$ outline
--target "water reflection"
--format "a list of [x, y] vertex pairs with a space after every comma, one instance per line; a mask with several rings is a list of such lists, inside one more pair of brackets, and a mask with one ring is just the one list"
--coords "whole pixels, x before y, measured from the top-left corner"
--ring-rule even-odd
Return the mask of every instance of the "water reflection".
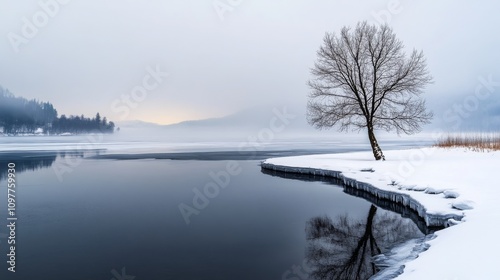
[[14, 163], [16, 172], [19, 173], [27, 171], [34, 171], [39, 169], [46, 168], [50, 167], [55, 161], [58, 155], [53, 153], [37, 152], [30, 152], [29, 154], [23, 153], [0, 153], [0, 180], [6, 179], [7, 175], [8, 163]]
[[438, 226], [428, 227], [426, 221], [418, 213], [418, 212], [400, 203], [396, 203], [390, 200], [386, 199], [382, 199], [376, 196], [371, 194], [364, 191], [351, 188], [344, 188], [344, 192], [354, 196], [363, 198], [368, 201], [385, 210], [400, 214], [402, 218], [407, 218], [411, 219], [422, 233], [427, 234], [431, 234], [443, 228]]
[[314, 217], [306, 224], [306, 232], [308, 243], [306, 254], [306, 259], [312, 270], [310, 277], [314, 279], [340, 279], [344, 280], [351, 279], [366, 279], [380, 271], [372, 261], [372, 257], [386, 252], [396, 244], [412, 239], [424, 236], [411, 220], [403, 219], [397, 214], [386, 212], [378, 214], [378, 208], [372, 204], [365, 220], [355, 220], [346, 215], [339, 216], [333, 220], [329, 217]]
[[[386, 199], [382, 199], [364, 191], [351, 188], [344, 187], [344, 192], [353, 196], [360, 197], [372, 203], [378, 207], [401, 215], [401, 217], [410, 218], [417, 226], [420, 231], [426, 234], [434, 233], [437, 230], [442, 229], [442, 227], [428, 227], [425, 221], [418, 213], [418, 212], [404, 205]], [[317, 181], [336, 186], [343, 186], [342, 180], [332, 178], [319, 175], [318, 176], [307, 174], [298, 174], [281, 172], [272, 170], [262, 169], [261, 172], [274, 177], [311, 182], [312, 181]]]
[[310, 182], [326, 182], [324, 183], [340, 186], [344, 185], [343, 184], [342, 180], [337, 179], [330, 177], [326, 177], [321, 175], [305, 174], [301, 174], [288, 172], [284, 172], [280, 171], [261, 168], [261, 173], [275, 177], [277, 177], [287, 179], [303, 181]]
[[0, 180], [4, 180], [8, 175], [8, 163], [14, 163], [16, 172], [17, 174], [28, 171], [34, 171], [45, 168], [49, 168], [59, 159], [63, 165], [66, 162], [74, 162], [74, 159], [83, 158], [99, 155], [103, 150], [62, 150], [60, 151], [38, 151], [16, 152], [0, 152]]

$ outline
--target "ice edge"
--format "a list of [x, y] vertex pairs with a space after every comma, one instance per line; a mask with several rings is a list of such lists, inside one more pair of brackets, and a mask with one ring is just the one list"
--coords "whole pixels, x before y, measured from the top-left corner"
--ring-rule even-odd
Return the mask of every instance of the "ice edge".
[[375, 196], [380, 199], [385, 199], [400, 204], [417, 212], [419, 216], [423, 218], [428, 227], [448, 227], [454, 224], [449, 222], [449, 219], [459, 221], [465, 216], [450, 213], [446, 214], [436, 214], [428, 213], [426, 208], [418, 201], [409, 195], [380, 189], [368, 183], [358, 181], [354, 179], [346, 177], [341, 172], [337, 171], [306, 167], [294, 167], [271, 164], [273, 163], [261, 162], [261, 168], [263, 169], [289, 173], [301, 174], [318, 176], [329, 177], [336, 179], [341, 180], [344, 188], [350, 188], [363, 191]]

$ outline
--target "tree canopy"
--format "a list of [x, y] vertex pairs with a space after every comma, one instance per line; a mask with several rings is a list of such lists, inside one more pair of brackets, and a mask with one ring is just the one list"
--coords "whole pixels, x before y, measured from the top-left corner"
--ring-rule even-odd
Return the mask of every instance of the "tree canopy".
[[403, 44], [388, 25], [379, 26], [361, 22], [353, 29], [349, 27], [342, 28], [339, 34], [331, 33], [326, 33], [323, 43], [317, 53], [317, 60], [311, 72], [313, 77], [308, 83], [311, 89], [308, 107], [308, 122], [318, 129], [328, 128], [336, 126], [341, 131], [346, 131], [350, 129], [366, 129], [376, 159], [384, 159], [383, 154], [375, 138], [374, 129], [380, 129], [402, 133], [411, 134], [420, 131], [421, 125], [429, 122], [432, 117], [432, 113], [426, 110], [425, 101], [420, 96], [425, 85], [431, 82], [432, 78], [428, 72], [426, 62], [422, 51], [413, 50], [408, 56], [405, 52]]

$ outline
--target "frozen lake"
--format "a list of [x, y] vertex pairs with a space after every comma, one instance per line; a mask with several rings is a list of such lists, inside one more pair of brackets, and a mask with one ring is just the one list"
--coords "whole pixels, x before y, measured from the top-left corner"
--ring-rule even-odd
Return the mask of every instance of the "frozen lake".
[[[311, 145], [296, 142], [290, 151], [285, 149], [286, 145], [271, 145], [262, 150], [244, 153], [234, 143], [227, 146], [212, 143], [147, 146], [136, 143], [107, 144], [100, 146], [91, 146], [94, 150], [83, 150], [77, 147], [81, 142], [72, 137], [64, 138], [65, 144], [61, 145], [61, 139], [42, 138], [42, 144], [27, 140], [15, 143], [9, 136], [2, 140], [0, 194], [0, 201], [7, 201], [6, 169], [8, 162], [15, 162], [17, 175], [17, 270], [15, 274], [7, 272], [7, 227], [0, 227], [0, 275], [2, 279], [125, 279], [126, 274], [137, 279], [304, 279], [328, 279], [328, 271], [333, 267], [363, 266], [362, 275], [371, 275], [373, 268], [366, 260], [371, 254], [364, 255], [357, 263], [348, 263], [349, 252], [355, 251], [357, 245], [363, 242], [382, 251], [401, 241], [423, 236], [412, 220], [374, 206], [366, 200], [345, 193], [341, 187], [330, 182], [307, 180], [286, 179], [261, 172], [259, 159], [271, 156], [290, 155], [323, 151], [328, 152], [351, 150], [358, 147], [324, 145], [311, 150]], [[0, 221], [6, 222], [6, 208], [0, 211]], [[57, 152], [58, 148], [71, 146], [70, 152]], [[172, 158], [175, 152], [183, 152], [184, 157]], [[22, 152], [13, 150], [22, 146]]]

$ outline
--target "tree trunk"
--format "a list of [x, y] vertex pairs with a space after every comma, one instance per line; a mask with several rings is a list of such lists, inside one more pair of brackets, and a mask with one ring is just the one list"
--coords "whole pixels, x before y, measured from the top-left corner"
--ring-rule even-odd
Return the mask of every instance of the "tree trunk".
[[385, 158], [381, 149], [377, 141], [373, 130], [373, 126], [368, 126], [368, 135], [369, 139], [372, 149], [374, 156], [376, 160], [385, 160]]

